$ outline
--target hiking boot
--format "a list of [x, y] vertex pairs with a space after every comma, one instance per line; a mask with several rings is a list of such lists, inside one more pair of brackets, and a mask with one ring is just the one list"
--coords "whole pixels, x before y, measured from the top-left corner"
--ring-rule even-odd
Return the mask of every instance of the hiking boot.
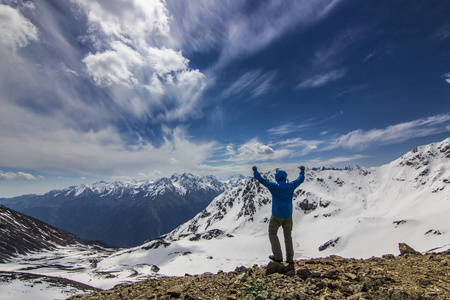
[[283, 261], [281, 260], [276, 260], [274, 255], [270, 255], [269, 258], [270, 259], [275, 262], [280, 263]]

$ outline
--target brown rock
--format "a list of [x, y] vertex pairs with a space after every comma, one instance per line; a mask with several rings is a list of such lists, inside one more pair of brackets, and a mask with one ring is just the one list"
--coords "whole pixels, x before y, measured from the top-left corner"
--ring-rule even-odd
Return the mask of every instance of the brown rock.
[[301, 278], [305, 280], [309, 277], [311, 277], [311, 271], [307, 268], [301, 268], [303, 269], [298, 269], [297, 271], [297, 275]]
[[411, 247], [405, 243], [399, 243], [399, 248], [401, 255], [409, 254], [418, 255], [423, 255], [419, 252], [418, 252]]
[[352, 273], [344, 273], [344, 275], [348, 277], [348, 278], [352, 280], [356, 280], [357, 279], [357, 275], [356, 275]]
[[182, 291], [183, 291], [183, 287], [182, 285], [178, 285], [173, 287], [168, 290], [167, 295], [171, 296], [172, 297], [177, 298], [181, 297]]
[[286, 273], [285, 267], [283, 264], [271, 261], [267, 266], [266, 271], [266, 275], [270, 275], [276, 273], [282, 274]]

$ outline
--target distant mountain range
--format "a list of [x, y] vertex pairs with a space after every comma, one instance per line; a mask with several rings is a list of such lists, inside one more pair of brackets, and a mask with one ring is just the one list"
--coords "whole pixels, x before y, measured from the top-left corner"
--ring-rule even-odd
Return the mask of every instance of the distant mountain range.
[[190, 174], [176, 174], [169, 178], [162, 178], [154, 182], [147, 181], [137, 182], [125, 182], [117, 181], [109, 183], [103, 182], [70, 187], [62, 190], [54, 190], [42, 195], [27, 195], [6, 199], [0, 199], [0, 203], [19, 212], [26, 214], [59, 228], [70, 232], [81, 238], [94, 241], [99, 240], [116, 247], [128, 247], [140, 245], [145, 241], [169, 232], [201, 211], [218, 195], [225, 191], [227, 184], [233, 185], [240, 181], [240, 177], [232, 179], [229, 183], [225, 183], [212, 176], [197, 176]]

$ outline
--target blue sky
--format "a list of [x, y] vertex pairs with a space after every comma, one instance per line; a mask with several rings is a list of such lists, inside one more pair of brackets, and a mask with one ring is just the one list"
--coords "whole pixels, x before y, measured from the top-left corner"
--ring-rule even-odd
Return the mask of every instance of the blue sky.
[[362, 1], [340, 0], [226, 1], [82, 0], [10, 1], [0, 0], [0, 163], [0, 197], [45, 192], [51, 189], [100, 180], [153, 179], [177, 173], [211, 174], [224, 178], [234, 173], [251, 174], [251, 166], [258, 165], [262, 171], [278, 167], [334, 165], [340, 167], [356, 164], [369, 167], [388, 163], [417, 146], [443, 140], [450, 135], [450, 1]]

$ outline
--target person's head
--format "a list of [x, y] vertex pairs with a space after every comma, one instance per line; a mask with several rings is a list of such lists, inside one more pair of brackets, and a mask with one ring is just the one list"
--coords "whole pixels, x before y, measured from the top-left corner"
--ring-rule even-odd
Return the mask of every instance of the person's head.
[[275, 176], [275, 180], [278, 182], [285, 182], [287, 179], [287, 173], [283, 170], [279, 170], [279, 168], [276, 172]]

